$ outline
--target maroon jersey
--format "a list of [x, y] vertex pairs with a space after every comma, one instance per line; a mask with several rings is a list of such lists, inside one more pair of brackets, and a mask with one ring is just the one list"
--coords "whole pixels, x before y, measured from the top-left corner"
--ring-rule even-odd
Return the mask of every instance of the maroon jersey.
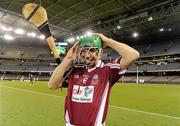
[[95, 68], [90, 69], [76, 68], [72, 73], [69, 80], [68, 93], [65, 102], [65, 114], [66, 126], [102, 126], [106, 118], [111, 88], [119, 79], [124, 72], [125, 74], [125, 70], [121, 70], [119, 62], [120, 62], [120, 58], [119, 58], [110, 63], [105, 64], [101, 61], [99, 61]]

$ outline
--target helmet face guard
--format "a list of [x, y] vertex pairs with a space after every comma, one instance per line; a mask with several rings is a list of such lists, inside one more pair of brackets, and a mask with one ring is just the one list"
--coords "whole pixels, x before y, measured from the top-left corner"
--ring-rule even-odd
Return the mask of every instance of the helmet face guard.
[[75, 67], [88, 68], [88, 61], [89, 63], [91, 59], [95, 57], [91, 56], [93, 57], [90, 57], [87, 61], [86, 57], [84, 57], [82, 56], [83, 52], [89, 53], [90, 52], [96, 53], [97, 55], [96, 60], [100, 58], [102, 51], [102, 44], [101, 40], [99, 36], [91, 35], [93, 36], [90, 36], [83, 38], [79, 40], [79, 45], [80, 45], [76, 52], [76, 57], [74, 61], [74, 65]]

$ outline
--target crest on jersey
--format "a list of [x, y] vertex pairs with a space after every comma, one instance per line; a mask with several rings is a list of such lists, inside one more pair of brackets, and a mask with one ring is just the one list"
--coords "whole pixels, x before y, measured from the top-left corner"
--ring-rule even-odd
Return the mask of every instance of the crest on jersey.
[[97, 84], [99, 79], [98, 74], [95, 74], [92, 79], [91, 82], [92, 85], [96, 85]]

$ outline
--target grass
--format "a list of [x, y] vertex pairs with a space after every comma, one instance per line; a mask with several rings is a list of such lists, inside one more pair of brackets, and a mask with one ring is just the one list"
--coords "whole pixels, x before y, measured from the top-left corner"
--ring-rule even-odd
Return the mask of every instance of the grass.
[[[158, 84], [154, 85], [150, 84], [139, 85], [133, 84], [117, 84], [113, 87], [111, 95], [110, 104], [106, 125], [107, 126], [180, 126], [180, 85], [166, 85]], [[35, 82], [34, 86], [29, 86], [29, 82], [4, 81], [0, 81], [0, 126], [57, 126], [65, 126], [64, 115], [64, 98], [63, 98], [66, 94], [67, 89], [59, 90], [49, 90], [47, 87], [47, 82]]]

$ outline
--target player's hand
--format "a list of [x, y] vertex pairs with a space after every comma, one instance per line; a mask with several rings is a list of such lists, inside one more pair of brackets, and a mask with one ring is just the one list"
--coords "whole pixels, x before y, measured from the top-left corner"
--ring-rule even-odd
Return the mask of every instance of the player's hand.
[[79, 47], [79, 41], [77, 41], [69, 50], [65, 58], [69, 59], [73, 61], [76, 56], [76, 52]]
[[101, 33], [92, 33], [92, 35], [96, 35], [100, 37], [103, 43], [103, 47], [104, 49], [107, 45], [107, 41], [109, 40], [109, 38], [105, 36]]

